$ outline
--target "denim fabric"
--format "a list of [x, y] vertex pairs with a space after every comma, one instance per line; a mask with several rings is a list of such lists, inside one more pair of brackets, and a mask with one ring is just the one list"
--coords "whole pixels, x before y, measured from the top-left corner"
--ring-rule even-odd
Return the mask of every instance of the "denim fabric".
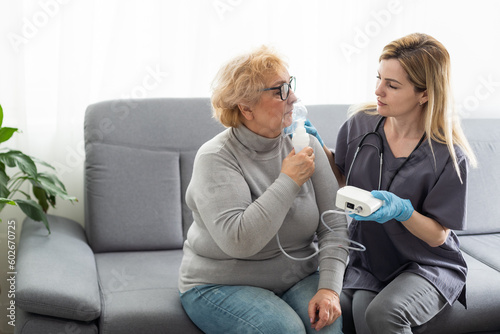
[[338, 319], [331, 325], [318, 332], [311, 328], [308, 313], [308, 304], [311, 298], [316, 294], [320, 274], [315, 273], [300, 281], [282, 295], [278, 296], [269, 290], [250, 286], [205, 285], [195, 287], [180, 295], [183, 307], [193, 322], [205, 333], [239, 333], [266, 333], [270, 334], [289, 333], [297, 334], [304, 333], [326, 333], [337, 334], [342, 333], [342, 318]]

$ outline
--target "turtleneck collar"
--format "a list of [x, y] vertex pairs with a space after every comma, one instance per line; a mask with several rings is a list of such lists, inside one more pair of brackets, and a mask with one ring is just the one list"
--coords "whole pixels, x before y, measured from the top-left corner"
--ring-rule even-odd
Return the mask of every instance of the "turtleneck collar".
[[259, 135], [255, 133], [250, 130], [242, 124], [236, 128], [232, 128], [232, 132], [236, 138], [243, 146], [252, 151], [264, 153], [274, 151], [279, 148], [281, 143], [283, 139], [282, 134], [275, 138], [267, 138]]

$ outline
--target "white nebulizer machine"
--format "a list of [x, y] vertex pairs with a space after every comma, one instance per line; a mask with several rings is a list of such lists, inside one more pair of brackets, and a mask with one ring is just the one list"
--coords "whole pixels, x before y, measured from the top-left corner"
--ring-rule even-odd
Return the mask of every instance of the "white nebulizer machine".
[[353, 186], [346, 186], [339, 189], [337, 193], [336, 202], [336, 206], [344, 210], [349, 213], [353, 213], [365, 217], [370, 215], [379, 209], [382, 205], [383, 201], [374, 197], [370, 192]]

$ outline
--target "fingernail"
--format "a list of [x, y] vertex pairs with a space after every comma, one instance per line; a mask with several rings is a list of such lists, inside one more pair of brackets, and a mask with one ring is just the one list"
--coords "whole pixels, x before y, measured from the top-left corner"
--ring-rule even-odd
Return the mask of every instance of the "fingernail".
[[314, 319], [312, 318], [310, 318], [310, 323], [313, 323]]

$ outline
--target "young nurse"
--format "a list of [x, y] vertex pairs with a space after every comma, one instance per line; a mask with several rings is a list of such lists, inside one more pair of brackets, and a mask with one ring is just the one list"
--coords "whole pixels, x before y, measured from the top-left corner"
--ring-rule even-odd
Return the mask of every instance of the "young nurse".
[[[450, 57], [444, 46], [431, 36], [415, 33], [396, 40], [385, 46], [379, 60], [376, 90], [377, 103], [356, 108], [340, 130], [334, 154], [324, 147], [339, 182], [372, 191], [373, 196], [383, 200], [385, 205], [368, 217], [355, 216], [349, 227], [350, 238], [366, 246], [366, 252], [351, 252], [346, 272], [341, 300], [344, 323], [344, 333], [412, 333], [412, 329], [426, 323], [442, 310], [457, 301], [466, 305], [465, 291], [467, 266], [459, 248], [459, 243], [454, 231], [466, 228], [466, 208], [467, 176], [469, 165], [475, 165], [475, 158], [456, 118], [450, 90]], [[308, 132], [316, 132], [313, 127]]]

